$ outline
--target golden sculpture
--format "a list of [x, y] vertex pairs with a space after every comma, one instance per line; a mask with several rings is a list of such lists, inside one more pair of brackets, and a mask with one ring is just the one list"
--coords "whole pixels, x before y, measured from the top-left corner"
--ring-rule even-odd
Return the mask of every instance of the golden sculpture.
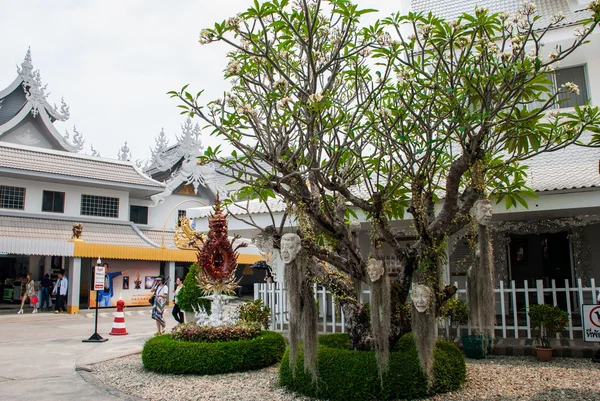
[[72, 229], [73, 235], [72, 233], [71, 241], [83, 241], [81, 237], [82, 235], [83, 228], [81, 223], [77, 223], [73, 225]]
[[174, 242], [177, 247], [182, 250], [192, 250], [197, 251], [203, 247], [204, 242], [206, 238], [205, 234], [195, 231], [191, 226], [191, 220], [185, 216], [181, 216], [179, 220], [180, 223], [178, 227], [176, 227], [174, 237]]

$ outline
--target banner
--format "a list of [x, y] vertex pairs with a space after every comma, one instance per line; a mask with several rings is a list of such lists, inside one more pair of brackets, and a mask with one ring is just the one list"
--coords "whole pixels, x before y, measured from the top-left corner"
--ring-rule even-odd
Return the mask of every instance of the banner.
[[[111, 297], [109, 292], [104, 292], [104, 286], [105, 274], [103, 270], [101, 277], [102, 285], [99, 287], [102, 291], [90, 291], [89, 305], [95, 305], [97, 294], [100, 294], [99, 303], [99, 307], [115, 307], [120, 296], [124, 301], [126, 306], [151, 306], [148, 302], [155, 279], [160, 273], [160, 262], [146, 261], [106, 260], [102, 260], [109, 265], [106, 272], [113, 294]], [[98, 272], [94, 266], [94, 274], [92, 278], [93, 282], [91, 288], [97, 288]]]
[[589, 342], [600, 342], [600, 305], [588, 304], [590, 305], [582, 305], [583, 329], [583, 335], [584, 341]]

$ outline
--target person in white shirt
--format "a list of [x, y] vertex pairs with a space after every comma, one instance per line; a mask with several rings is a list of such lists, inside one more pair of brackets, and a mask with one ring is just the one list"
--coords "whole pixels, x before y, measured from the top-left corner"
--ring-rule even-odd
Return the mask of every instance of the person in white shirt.
[[52, 295], [56, 295], [55, 313], [57, 314], [61, 311], [67, 312], [66, 305], [66, 299], [68, 284], [68, 279], [64, 276], [65, 270], [62, 268], [58, 274], [58, 279], [54, 287]]
[[152, 319], [156, 320], [157, 330], [157, 334], [164, 334], [166, 327], [166, 322], [163, 317], [163, 313], [167, 302], [168, 293], [168, 289], [164, 281], [163, 276], [157, 276], [155, 284], [152, 291], [155, 297], [152, 312]]

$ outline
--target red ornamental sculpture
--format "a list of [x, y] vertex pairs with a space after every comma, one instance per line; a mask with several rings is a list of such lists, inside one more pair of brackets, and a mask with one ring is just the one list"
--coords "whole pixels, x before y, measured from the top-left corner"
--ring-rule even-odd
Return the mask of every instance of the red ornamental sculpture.
[[199, 279], [201, 287], [207, 292], [217, 294], [232, 292], [238, 287], [238, 281], [235, 280], [235, 273], [238, 255], [237, 250], [242, 247], [246, 247], [247, 243], [241, 243], [234, 248], [233, 244], [240, 237], [236, 235], [230, 243], [228, 236], [228, 225], [226, 217], [223, 212], [218, 194], [212, 209], [214, 212], [209, 215], [209, 229], [208, 234], [197, 254], [198, 264], [201, 268]]

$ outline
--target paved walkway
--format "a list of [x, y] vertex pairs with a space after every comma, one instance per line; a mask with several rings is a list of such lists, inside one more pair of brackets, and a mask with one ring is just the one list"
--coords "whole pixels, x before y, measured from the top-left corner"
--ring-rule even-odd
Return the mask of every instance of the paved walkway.
[[[127, 312], [135, 312], [125, 317], [129, 336], [109, 336], [112, 325], [112, 317], [100, 317], [98, 330], [101, 335], [110, 340], [104, 343], [82, 343], [82, 339], [87, 339], [93, 333], [94, 320], [86, 315], [91, 311], [84, 311], [77, 315], [45, 313], [17, 315], [0, 315], [0, 400], [20, 401], [45, 399], [50, 400], [80, 401], [85, 400], [110, 401], [127, 399], [123, 394], [115, 393], [93, 384], [93, 379], [84, 373], [76, 371], [76, 368], [141, 351], [144, 342], [154, 334], [156, 327], [145, 309], [141, 310], [132, 309]], [[175, 322], [168, 309], [167, 314], [167, 328], [173, 327]]]

